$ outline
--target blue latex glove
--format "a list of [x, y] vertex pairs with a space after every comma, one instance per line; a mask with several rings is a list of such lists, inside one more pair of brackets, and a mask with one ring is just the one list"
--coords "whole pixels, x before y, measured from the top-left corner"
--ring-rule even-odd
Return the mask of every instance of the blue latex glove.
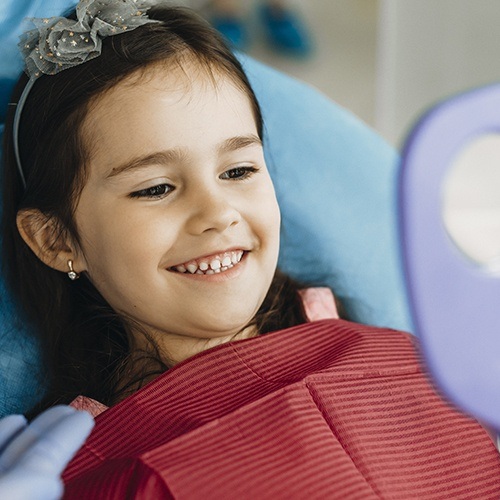
[[56, 406], [42, 413], [28, 425], [23, 415], [10, 415], [0, 420], [0, 498], [15, 500], [26, 500], [30, 499], [51, 500], [60, 498], [63, 493], [63, 484], [61, 478], [61, 473], [89, 434], [94, 424], [93, 418], [86, 412], [76, 410], [68, 406]]

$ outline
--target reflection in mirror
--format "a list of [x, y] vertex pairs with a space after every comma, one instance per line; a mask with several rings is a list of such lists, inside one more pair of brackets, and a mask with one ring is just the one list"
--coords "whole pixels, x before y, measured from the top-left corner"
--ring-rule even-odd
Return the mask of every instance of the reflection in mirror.
[[488, 271], [494, 273], [500, 273], [500, 134], [488, 134], [471, 141], [458, 155], [450, 167], [443, 186], [443, 216], [446, 229], [449, 235], [461, 252]]

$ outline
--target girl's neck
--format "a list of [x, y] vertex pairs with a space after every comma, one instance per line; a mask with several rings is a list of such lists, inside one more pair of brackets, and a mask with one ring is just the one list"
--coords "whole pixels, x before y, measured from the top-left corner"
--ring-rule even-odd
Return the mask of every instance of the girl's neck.
[[170, 368], [204, 351], [228, 342], [251, 338], [259, 335], [255, 325], [250, 325], [238, 333], [216, 338], [198, 338], [175, 336], [163, 337], [159, 335], [152, 337], [148, 335], [134, 335], [131, 341], [132, 354], [119, 375], [118, 388], [118, 396], [115, 404], [136, 392]]

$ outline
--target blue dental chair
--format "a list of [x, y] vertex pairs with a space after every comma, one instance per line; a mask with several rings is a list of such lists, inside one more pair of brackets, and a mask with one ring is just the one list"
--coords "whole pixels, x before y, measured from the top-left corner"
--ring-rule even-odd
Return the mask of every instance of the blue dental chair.
[[[349, 319], [357, 322], [406, 330], [411, 329], [398, 254], [397, 237], [396, 174], [398, 159], [396, 152], [371, 130], [351, 114], [308, 86], [241, 54], [241, 60], [262, 106], [265, 125], [265, 153], [282, 212], [282, 244], [279, 264], [282, 270], [307, 284], [329, 286], [342, 303]], [[36, 344], [30, 335], [30, 328], [23, 320], [6, 290], [0, 273], [0, 416], [16, 412], [25, 412], [41, 397], [43, 390], [43, 370], [38, 361]], [[4, 120], [11, 90], [22, 68], [22, 62], [17, 50], [17, 38], [26, 26], [23, 22], [24, 17], [41, 17], [57, 15], [74, 5], [74, 0], [3, 0], [0, 9], [0, 44], [2, 51], [0, 62], [0, 123]]]

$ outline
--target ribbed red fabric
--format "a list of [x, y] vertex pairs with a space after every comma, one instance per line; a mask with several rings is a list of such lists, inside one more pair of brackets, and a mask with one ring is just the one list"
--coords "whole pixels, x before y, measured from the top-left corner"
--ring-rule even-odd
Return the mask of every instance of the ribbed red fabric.
[[423, 374], [410, 336], [393, 331], [369, 327], [339, 320], [327, 320], [302, 325], [256, 338], [223, 345], [200, 354], [178, 365], [132, 396], [98, 416], [93, 433], [65, 472], [66, 498], [91, 499], [111, 498], [236, 499], [443, 499], [500, 498], [500, 460], [492, 441], [476, 422], [456, 412], [439, 398]]

